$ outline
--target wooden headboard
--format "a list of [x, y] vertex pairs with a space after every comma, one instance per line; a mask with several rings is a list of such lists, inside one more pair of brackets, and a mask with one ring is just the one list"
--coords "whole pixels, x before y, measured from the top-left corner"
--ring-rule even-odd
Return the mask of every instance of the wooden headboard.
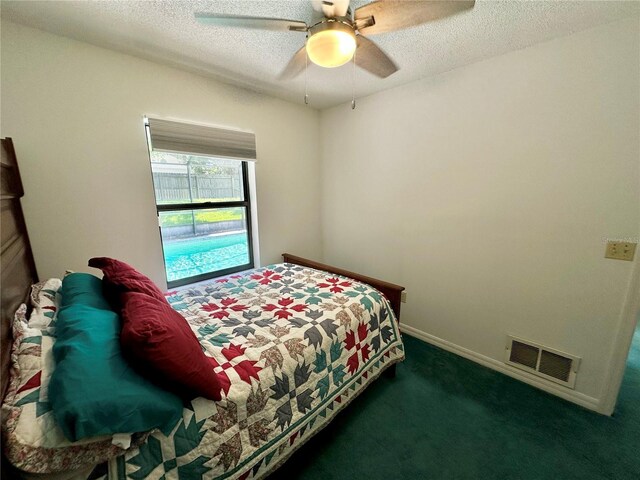
[[35, 264], [25, 222], [20, 199], [24, 194], [13, 143], [10, 138], [1, 139], [0, 190], [1, 212], [1, 222], [0, 235], [1, 239], [0, 272], [1, 337], [0, 348], [1, 368], [0, 372], [1, 390], [0, 400], [4, 398], [9, 378], [9, 364], [12, 341], [12, 326], [14, 314], [19, 305], [27, 300], [31, 285], [38, 281]]

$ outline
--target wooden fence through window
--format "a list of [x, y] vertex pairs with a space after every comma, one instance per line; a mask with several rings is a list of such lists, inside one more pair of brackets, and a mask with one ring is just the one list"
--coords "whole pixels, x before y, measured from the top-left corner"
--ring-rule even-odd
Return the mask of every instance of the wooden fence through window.
[[[177, 203], [210, 199], [242, 199], [242, 191], [241, 180], [239, 176], [225, 175], [207, 175], [165, 172], [153, 172], [153, 176], [156, 198], [156, 203]], [[191, 196], [189, 187], [191, 185]]]

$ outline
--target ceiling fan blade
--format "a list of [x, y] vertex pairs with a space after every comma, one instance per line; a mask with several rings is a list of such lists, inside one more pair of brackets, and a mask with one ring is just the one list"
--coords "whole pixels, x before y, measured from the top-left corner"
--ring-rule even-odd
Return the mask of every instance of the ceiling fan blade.
[[194, 14], [197, 21], [203, 24], [227, 27], [234, 27], [254, 29], [272, 30], [277, 31], [297, 31], [306, 32], [308, 28], [307, 24], [302, 21], [275, 18], [255, 17], [247, 16], [225, 15], [202, 13], [198, 12]]
[[307, 65], [307, 61], [306, 57], [307, 55], [305, 45], [294, 54], [294, 55], [288, 64], [278, 77], [281, 80], [288, 80], [293, 78], [297, 76], [302, 73]]
[[378, 34], [408, 28], [453, 15], [460, 12], [473, 8], [476, 0], [378, 0], [356, 9], [355, 14], [355, 20], [360, 32], [365, 35]]
[[361, 35], [357, 35], [357, 47], [355, 57], [355, 63], [360, 67], [381, 78], [385, 78], [394, 73], [399, 69], [390, 57], [372, 41]]

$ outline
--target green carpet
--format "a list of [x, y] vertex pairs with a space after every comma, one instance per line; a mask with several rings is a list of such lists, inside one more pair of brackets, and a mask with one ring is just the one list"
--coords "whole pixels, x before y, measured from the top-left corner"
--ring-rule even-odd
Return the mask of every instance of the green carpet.
[[416, 479], [608, 479], [640, 479], [640, 334], [637, 331], [617, 410], [613, 417], [601, 416], [462, 358], [405, 335], [407, 361], [398, 366], [396, 379], [382, 377], [373, 384], [327, 427], [297, 452], [269, 479], [316, 480], [346, 479], [385, 480]]

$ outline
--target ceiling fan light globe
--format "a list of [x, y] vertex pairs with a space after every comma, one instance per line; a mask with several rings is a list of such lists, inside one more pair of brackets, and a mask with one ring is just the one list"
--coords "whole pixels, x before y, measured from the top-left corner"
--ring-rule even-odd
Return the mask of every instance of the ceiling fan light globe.
[[322, 67], [329, 68], [334, 68], [343, 65], [352, 59], [356, 48], [356, 40], [355, 35], [352, 30], [350, 31], [341, 28], [337, 29], [332, 28], [322, 30], [312, 34], [307, 41], [306, 48], [309, 59], [314, 63]]

